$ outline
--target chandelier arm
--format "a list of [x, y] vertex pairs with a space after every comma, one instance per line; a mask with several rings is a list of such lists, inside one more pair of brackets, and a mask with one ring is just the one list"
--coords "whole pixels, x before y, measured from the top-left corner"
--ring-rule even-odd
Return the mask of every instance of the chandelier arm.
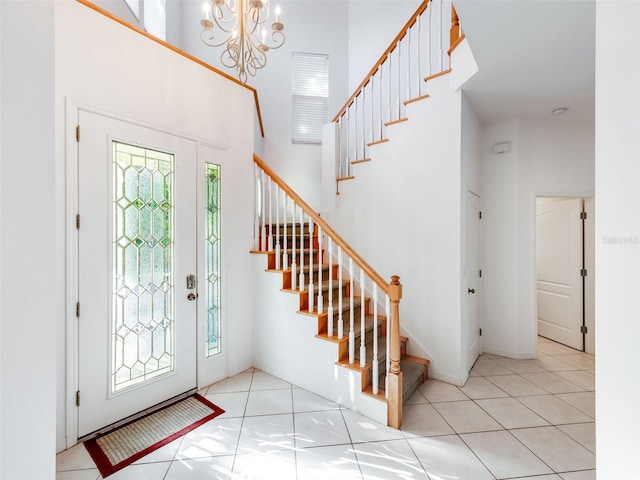
[[224, 9], [219, 5], [214, 5], [209, 9], [212, 17], [213, 21], [217, 27], [226, 32], [231, 33], [235, 27], [237, 15], [235, 9], [233, 8], [225, 2], [224, 4]]
[[200, 36], [203, 43], [208, 46], [213, 47], [218, 47], [223, 45], [228, 42], [231, 37], [230, 33], [226, 38], [217, 43], [214, 41], [215, 37], [215, 33], [213, 29], [204, 28], [201, 32]]
[[277, 49], [283, 46], [285, 42], [285, 35], [282, 30], [274, 30], [271, 34], [271, 39], [275, 42], [274, 45], [268, 45], [269, 49]]

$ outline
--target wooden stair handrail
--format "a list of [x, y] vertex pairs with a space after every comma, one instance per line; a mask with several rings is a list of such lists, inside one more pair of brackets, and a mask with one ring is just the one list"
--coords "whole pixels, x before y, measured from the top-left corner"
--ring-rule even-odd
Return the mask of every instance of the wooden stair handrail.
[[160, 39], [136, 26], [116, 16], [110, 12], [88, 0], [76, 0], [77, 2], [86, 6], [116, 22], [138, 33], [188, 59], [248, 90], [253, 93], [261, 134], [262, 138], [265, 136], [258, 95], [257, 90], [249, 85], [244, 84], [237, 79], [205, 62], [174, 46], [165, 41]]
[[379, 274], [344, 240], [328, 225], [326, 221], [322, 218], [290, 187], [280, 178], [274, 172], [255, 152], [253, 155], [254, 162], [287, 194], [312, 218], [315, 224], [321, 227], [323, 232], [330, 236], [335, 243], [351, 258], [357, 266], [363, 270], [368, 277], [372, 279], [385, 294], [389, 294], [389, 283]]
[[395, 38], [366, 76], [364, 79], [331, 122], [337, 122], [351, 104], [360, 94], [363, 89], [368, 83], [383, 63], [385, 62], [389, 55], [395, 48], [398, 42], [402, 40], [411, 27], [414, 25], [418, 18], [427, 8], [430, 0], [424, 0]]

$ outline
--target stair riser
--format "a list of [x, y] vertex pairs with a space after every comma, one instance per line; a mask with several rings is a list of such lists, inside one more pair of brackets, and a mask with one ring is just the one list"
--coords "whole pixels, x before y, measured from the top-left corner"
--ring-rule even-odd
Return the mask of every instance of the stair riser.
[[[293, 224], [292, 226], [291, 222], [287, 222], [286, 229], [284, 223], [279, 224], [279, 228], [275, 225], [266, 225], [267, 235], [274, 234], [272, 235], [279, 234], [281, 235], [286, 234], [290, 235], [294, 233], [300, 236], [301, 229], [299, 223]], [[309, 235], [309, 227], [308, 223], [305, 223], [302, 229], [303, 235]]]
[[[293, 270], [289, 270], [287, 271], [283, 271], [283, 289], [291, 289], [293, 284], [292, 281]], [[317, 284], [321, 283], [317, 265], [314, 265], [312, 272], [312, 280], [314, 284], [314, 289]], [[304, 272], [304, 281], [305, 289], [307, 288], [310, 281], [309, 274], [309, 267], [305, 265]], [[324, 264], [322, 274], [322, 281], [327, 281], [329, 278], [329, 267]], [[299, 288], [300, 271], [299, 268], [296, 268], [296, 284]], [[333, 266], [333, 278], [335, 279], [337, 270], [337, 266]], [[316, 295], [317, 291], [315, 291]]]

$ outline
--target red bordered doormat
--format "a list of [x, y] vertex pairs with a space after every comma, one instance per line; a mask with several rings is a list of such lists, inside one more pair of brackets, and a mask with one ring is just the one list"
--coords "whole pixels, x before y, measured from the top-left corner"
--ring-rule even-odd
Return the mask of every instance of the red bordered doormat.
[[182, 400], [164, 407], [157, 411], [126, 424], [110, 432], [100, 435], [84, 442], [85, 446], [95, 463], [103, 478], [112, 474], [225, 412], [197, 393]]

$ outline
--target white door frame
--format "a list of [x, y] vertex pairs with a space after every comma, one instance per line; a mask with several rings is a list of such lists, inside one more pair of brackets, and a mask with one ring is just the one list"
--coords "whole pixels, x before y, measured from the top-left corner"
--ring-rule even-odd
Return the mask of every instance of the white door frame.
[[[78, 189], [78, 143], [76, 139], [76, 127], [79, 123], [79, 109], [143, 127], [160, 131], [173, 135], [196, 141], [198, 156], [204, 146], [224, 151], [225, 165], [225, 178], [221, 195], [224, 203], [225, 191], [229, 191], [232, 184], [229, 148], [212, 141], [203, 139], [167, 128], [124, 116], [118, 113], [65, 98], [65, 120], [64, 145], [66, 190], [65, 195], [65, 268], [66, 286], [65, 309], [66, 320], [65, 351], [66, 356], [65, 401], [65, 433], [66, 449], [76, 445], [78, 437], [78, 420], [76, 402], [79, 372], [78, 320], [76, 316], [76, 307], [78, 287], [78, 238], [76, 224], [76, 216], [79, 208]], [[224, 225], [230, 222], [230, 215], [222, 215], [221, 231], [231, 231]], [[223, 304], [228, 304], [228, 290], [223, 287], [221, 292]], [[228, 371], [228, 350], [224, 347], [223, 352], [225, 367]], [[203, 365], [199, 354], [201, 350], [197, 349], [196, 369]], [[221, 271], [228, 271], [223, 255]], [[199, 315], [197, 333], [203, 331], [200, 327], [202, 320]], [[201, 375], [197, 372], [196, 377], [200, 383]], [[223, 328], [227, 323], [223, 319]], [[198, 384], [198, 388], [205, 386]]]
[[541, 197], [574, 198], [583, 198], [588, 217], [585, 223], [584, 238], [585, 245], [584, 250], [584, 267], [587, 271], [584, 290], [585, 302], [585, 309], [584, 314], [585, 322], [588, 332], [585, 338], [585, 353], [595, 353], [595, 311], [594, 307], [595, 287], [595, 230], [594, 226], [595, 206], [594, 191], [559, 192], [554, 190], [545, 190], [543, 191], [534, 191], [532, 202], [533, 207], [532, 222], [532, 249], [533, 275], [531, 281], [531, 290], [533, 294], [532, 311], [532, 321], [534, 322], [532, 343], [535, 347], [533, 351], [537, 353], [537, 339], [538, 335], [537, 324], [537, 265], [537, 240], [536, 236], [537, 230], [537, 211], [536, 198]]

